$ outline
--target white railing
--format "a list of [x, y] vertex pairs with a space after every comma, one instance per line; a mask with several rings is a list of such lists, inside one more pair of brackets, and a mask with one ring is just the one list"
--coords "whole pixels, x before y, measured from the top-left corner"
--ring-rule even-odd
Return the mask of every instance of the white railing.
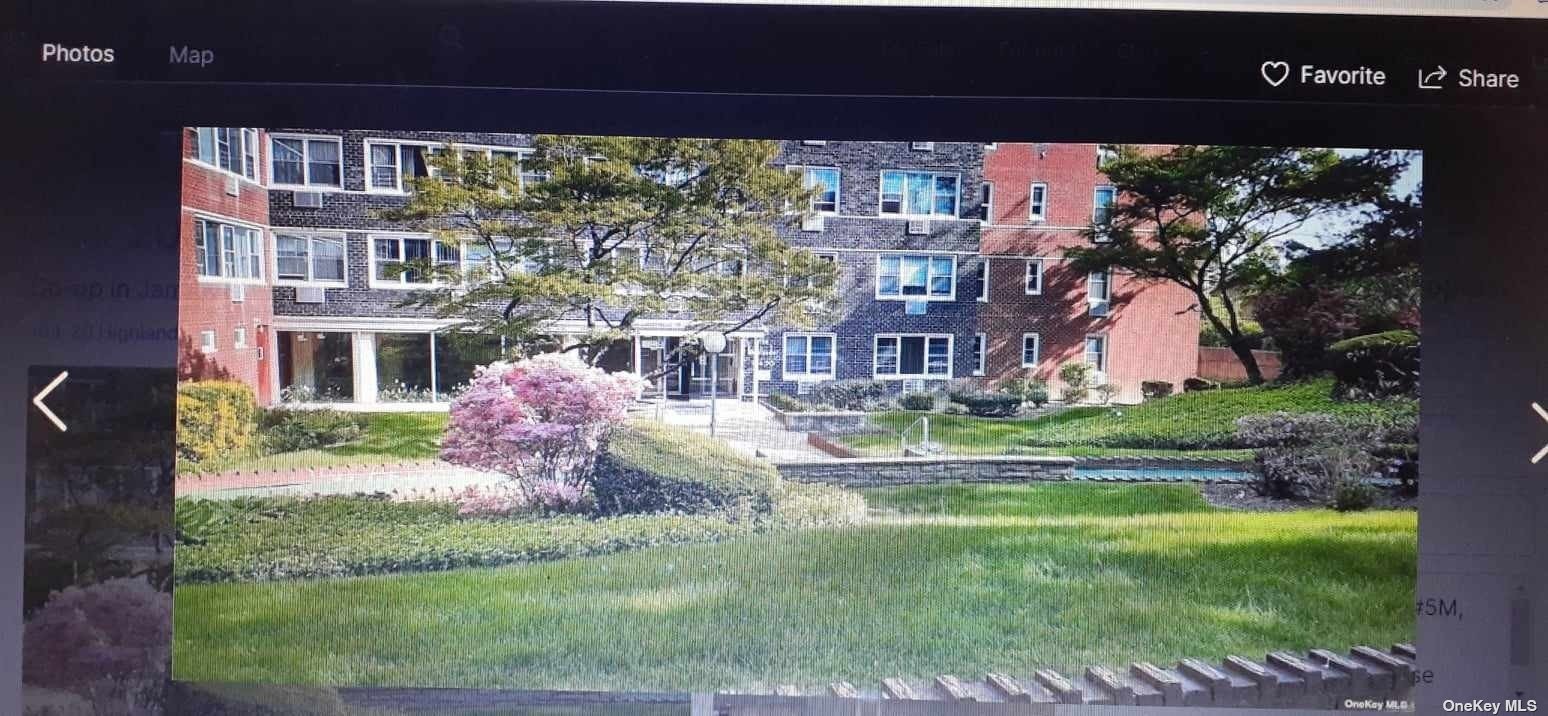
[[921, 451], [926, 450], [930, 442], [929, 423], [929, 416], [922, 416], [907, 427], [902, 433], [900, 437], [900, 453], [906, 456], [909, 448], [909, 436], [913, 430], [917, 427], [921, 428], [921, 438], [919, 445]]

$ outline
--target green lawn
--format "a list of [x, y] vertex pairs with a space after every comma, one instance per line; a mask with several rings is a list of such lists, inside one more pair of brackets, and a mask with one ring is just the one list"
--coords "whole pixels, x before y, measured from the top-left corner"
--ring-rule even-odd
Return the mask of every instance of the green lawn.
[[865, 525], [764, 534], [721, 543], [655, 547], [627, 553], [501, 568], [310, 581], [185, 585], [176, 589], [174, 674], [177, 679], [306, 684], [606, 689], [750, 689], [785, 683], [819, 686], [835, 680], [870, 683], [887, 676], [924, 677], [944, 672], [975, 678], [992, 669], [1025, 676], [1033, 668], [1220, 657], [1230, 653], [1259, 656], [1271, 649], [1331, 648], [1412, 641], [1417, 519], [1413, 511], [1240, 513], [1212, 509], [1190, 486], [1047, 484], [1027, 486], [933, 486], [868, 491], [865, 497], [880, 510]]
[[368, 413], [365, 434], [360, 440], [332, 447], [255, 456], [243, 456], [196, 467], [180, 463], [179, 472], [217, 473], [230, 471], [281, 470], [357, 465], [374, 465], [435, 458], [439, 453], [440, 439], [448, 420], [445, 413]]
[[[1352, 418], [1416, 410], [1417, 401], [1365, 402], [1339, 402], [1331, 399], [1332, 379], [1322, 379], [1305, 382], [1182, 394], [1134, 406], [1082, 406], [1037, 419], [992, 419], [939, 414], [930, 414], [930, 437], [950, 454], [995, 455], [1008, 453], [1033, 454], [1015, 447], [1046, 448], [1046, 453], [1072, 456], [1175, 455], [1244, 459], [1250, 455], [1238, 449], [1233, 437], [1237, 417], [1274, 412], [1324, 412]], [[865, 454], [894, 455], [899, 451], [898, 436], [922, 414], [896, 411], [871, 415], [870, 423], [884, 432], [839, 436], [839, 441]], [[910, 437], [917, 441], [918, 429]]]

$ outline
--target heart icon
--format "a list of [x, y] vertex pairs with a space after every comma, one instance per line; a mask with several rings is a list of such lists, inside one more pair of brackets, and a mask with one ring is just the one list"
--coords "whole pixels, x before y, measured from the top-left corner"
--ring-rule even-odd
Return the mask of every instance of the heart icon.
[[1290, 68], [1287, 62], [1283, 61], [1265, 61], [1260, 67], [1260, 72], [1265, 81], [1272, 86], [1277, 87], [1283, 83], [1288, 77]]

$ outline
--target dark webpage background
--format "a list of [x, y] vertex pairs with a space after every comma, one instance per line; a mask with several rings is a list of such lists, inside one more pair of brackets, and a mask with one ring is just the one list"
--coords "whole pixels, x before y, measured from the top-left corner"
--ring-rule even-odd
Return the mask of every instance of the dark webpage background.
[[[21, 623], [20, 603], [28, 365], [174, 366], [175, 299], [113, 300], [92, 294], [91, 285], [176, 285], [180, 156], [177, 126], [298, 126], [841, 139], [969, 141], [1095, 141], [1423, 148], [1425, 154], [1424, 305], [1426, 373], [1421, 425], [1424, 450], [1418, 596], [1457, 600], [1462, 616], [1419, 616], [1420, 667], [1434, 674], [1416, 693], [1421, 712], [1438, 712], [1443, 699], [1539, 698], [1548, 684], [1548, 582], [1544, 512], [1548, 505], [1548, 465], [1532, 467], [1527, 459], [1548, 440], [1548, 427], [1529, 410], [1529, 401], [1548, 401], [1548, 300], [1548, 231], [1541, 217], [1548, 193], [1548, 125], [1535, 110], [1333, 104], [1163, 101], [798, 97], [390, 87], [20, 82], [5, 106], [8, 146], [0, 165], [0, 215], [5, 217], [0, 345], [5, 346], [0, 392], [12, 407], [0, 411], [0, 455], [7, 477], [0, 487], [0, 569], [11, 575], [0, 588], [0, 712], [17, 713]], [[1510, 603], [1524, 593], [1533, 600], [1531, 632], [1511, 634]], [[1510, 666], [1511, 637], [1531, 641], [1533, 662]], [[1011, 76], [1021, 69], [964, 63], [962, 69]]]

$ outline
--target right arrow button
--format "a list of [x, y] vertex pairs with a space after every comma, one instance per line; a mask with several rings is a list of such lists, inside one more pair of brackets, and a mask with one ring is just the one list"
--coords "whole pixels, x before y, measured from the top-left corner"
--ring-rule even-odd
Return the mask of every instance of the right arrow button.
[[[1531, 457], [1531, 463], [1535, 465], [1548, 456], [1548, 445], [1546, 445]], [[1532, 409], [1546, 422], [1548, 422], [1548, 410], [1545, 410], [1542, 406], [1535, 402], [1531, 404]]]

